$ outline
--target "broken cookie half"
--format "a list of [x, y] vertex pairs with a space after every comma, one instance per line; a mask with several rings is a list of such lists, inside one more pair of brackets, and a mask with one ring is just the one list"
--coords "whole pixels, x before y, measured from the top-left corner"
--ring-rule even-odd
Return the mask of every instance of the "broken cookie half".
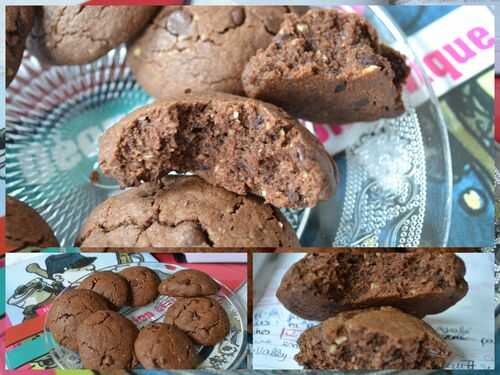
[[212, 184], [241, 195], [251, 193], [263, 197], [266, 202], [278, 207], [301, 208], [314, 206], [321, 200], [328, 200], [333, 194], [337, 181], [337, 172], [334, 161], [315, 137], [303, 126], [278, 107], [256, 100], [225, 94], [187, 95], [179, 98], [162, 100], [141, 108], [130, 114], [105, 132], [100, 141], [100, 165], [104, 173], [118, 180], [122, 186], [134, 186], [144, 182], [155, 182], [171, 172], [192, 172]]
[[248, 96], [266, 101], [282, 107], [289, 113], [302, 119], [324, 123], [345, 123], [363, 121], [370, 121], [397, 116], [403, 113], [402, 88], [410, 70], [405, 61], [405, 57], [391, 48], [380, 43], [375, 29], [361, 16], [331, 9], [309, 10], [305, 15], [288, 14], [273, 42], [265, 49], [261, 49], [246, 65], [242, 78], [245, 91]]

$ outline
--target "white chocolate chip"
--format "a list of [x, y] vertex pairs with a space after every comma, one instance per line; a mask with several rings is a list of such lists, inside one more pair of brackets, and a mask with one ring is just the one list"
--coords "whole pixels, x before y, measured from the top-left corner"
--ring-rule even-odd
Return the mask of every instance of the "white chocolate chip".
[[239, 112], [235, 111], [233, 113], [233, 117], [234, 119], [238, 119], [239, 117]]
[[337, 346], [335, 345], [331, 345], [329, 348], [329, 353], [333, 353], [337, 350]]
[[136, 58], [137, 57], [141, 56], [142, 51], [141, 48], [136, 48], [133, 50], [133, 54]]
[[380, 287], [379, 286], [379, 284], [375, 283], [371, 283], [370, 288], [372, 289]]
[[297, 24], [296, 29], [300, 32], [304, 32], [308, 30], [308, 26], [305, 24]]
[[347, 342], [347, 337], [345, 336], [341, 336], [336, 338], [334, 339], [336, 340], [334, 340], [337, 345], [339, 345], [345, 342], [346, 340]]
[[375, 65], [371, 65], [362, 70], [364, 75], [365, 74], [373, 73], [374, 72], [380, 70], [380, 67]]

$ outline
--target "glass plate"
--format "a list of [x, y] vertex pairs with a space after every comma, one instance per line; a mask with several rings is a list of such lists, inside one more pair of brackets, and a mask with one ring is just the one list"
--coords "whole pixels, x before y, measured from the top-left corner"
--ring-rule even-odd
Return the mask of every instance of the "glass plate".
[[[8, 88], [6, 112], [7, 127], [6, 186], [7, 192], [35, 208], [51, 225], [62, 246], [72, 246], [82, 224], [95, 206], [119, 190], [115, 181], [106, 177], [99, 171], [97, 163], [97, 141], [102, 132], [132, 110], [151, 101], [150, 97], [137, 85], [128, 67], [124, 63], [127, 48], [120, 46], [92, 64], [77, 66], [42, 66], [35, 57], [26, 54], [16, 78]], [[283, 210], [304, 246], [441, 246], [447, 243], [451, 211], [451, 163], [446, 128], [434, 95], [424, 76], [418, 94], [405, 94], [408, 111], [399, 118], [379, 121], [366, 127], [369, 131], [360, 137], [355, 145], [336, 157], [342, 177], [336, 196], [311, 210]], [[381, 7], [365, 7], [363, 13], [378, 31], [381, 39], [404, 53], [414, 62], [415, 57], [402, 33]]]
[[[230, 334], [213, 347], [203, 346], [195, 346], [202, 360], [197, 369], [213, 369], [218, 370], [237, 369], [246, 355], [247, 347], [246, 329], [247, 323], [246, 310], [240, 302], [239, 297], [224, 285], [216, 280], [221, 285], [221, 289], [214, 298], [218, 301], [227, 313], [230, 321]], [[157, 299], [148, 305], [136, 308], [128, 307], [121, 308], [120, 313], [132, 320], [139, 329], [153, 322], [162, 322], [166, 312], [176, 298], [160, 295]], [[61, 346], [53, 340], [52, 336], [48, 330], [45, 323], [44, 327], [46, 344], [50, 349], [49, 353], [59, 367], [63, 369], [81, 369], [82, 365], [78, 354]], [[174, 264], [150, 262], [136, 262], [119, 264], [102, 268], [96, 271], [109, 271], [118, 272], [126, 268], [139, 265], [147, 267], [156, 272], [162, 281], [176, 272], [186, 268]], [[72, 287], [77, 287], [88, 275], [73, 282]]]

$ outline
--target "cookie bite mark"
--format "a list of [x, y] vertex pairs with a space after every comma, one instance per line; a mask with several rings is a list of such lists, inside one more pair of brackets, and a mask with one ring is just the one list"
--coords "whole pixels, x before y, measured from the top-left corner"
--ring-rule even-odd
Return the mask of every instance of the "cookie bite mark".
[[452, 354], [447, 344], [428, 324], [421, 320], [391, 307], [381, 307], [362, 310], [357, 310], [341, 313], [334, 317], [326, 320], [319, 325], [308, 329], [298, 339], [299, 352], [294, 359], [308, 369], [364, 370], [371, 369], [425, 369], [444, 368]]
[[365, 253], [339, 252], [334, 254], [310, 254], [293, 265], [284, 276], [277, 291], [277, 297], [286, 308], [298, 316], [311, 320], [324, 320], [342, 311], [377, 306], [392, 306], [419, 317], [442, 312], [462, 299], [468, 291], [468, 285], [464, 278], [465, 266], [462, 260], [454, 254], [446, 253], [441, 254], [424, 252], [404, 253]]
[[219, 291], [220, 287], [210, 276], [203, 272], [196, 270], [191, 269], [187, 270], [181, 270], [175, 273], [169, 278], [162, 281], [159, 287], [159, 294], [175, 297], [199, 297], [213, 295]]
[[261, 196], [269, 203], [277, 207], [301, 208], [314, 206], [321, 200], [328, 200], [335, 190], [337, 174], [333, 160], [310, 132], [280, 109], [267, 103], [226, 94], [190, 95], [177, 99], [159, 101], [134, 112], [106, 131], [100, 140], [100, 164], [104, 173], [115, 178], [124, 186], [135, 186], [144, 181], [156, 182], [170, 172], [193, 172], [213, 184], [242, 195], [252, 193]]
[[229, 334], [230, 328], [229, 318], [221, 305], [212, 298], [198, 297], [196, 298], [183, 298], [176, 301], [167, 311], [165, 318], [165, 323], [174, 325], [189, 336], [196, 344], [212, 346], [223, 340]]
[[372, 121], [382, 118], [398, 116], [405, 111], [401, 95], [403, 85], [410, 71], [403, 55], [379, 42], [376, 30], [359, 15], [335, 10], [310, 10], [304, 15], [288, 14], [273, 42], [266, 49], [262, 49], [250, 59], [242, 75], [242, 80], [246, 95], [278, 105], [297, 117], [317, 122], [328, 123], [344, 123], [358, 121]]

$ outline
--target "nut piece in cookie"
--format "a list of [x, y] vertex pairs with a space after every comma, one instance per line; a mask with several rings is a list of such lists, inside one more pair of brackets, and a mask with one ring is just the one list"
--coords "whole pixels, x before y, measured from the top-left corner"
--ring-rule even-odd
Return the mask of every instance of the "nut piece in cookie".
[[172, 324], [184, 332], [196, 343], [202, 345], [212, 346], [216, 344], [229, 334], [230, 328], [230, 323], [226, 312], [218, 302], [211, 298], [197, 297], [199, 298], [183, 298], [178, 300], [167, 310], [165, 318], [165, 323]]
[[101, 272], [94, 272], [83, 280], [79, 285], [79, 289], [86, 289], [91, 290], [99, 294], [108, 300], [115, 309], [119, 309], [127, 304], [130, 298], [130, 287], [128, 281], [120, 275], [110, 271], [103, 271]]
[[143, 367], [147, 369], [161, 368], [162, 369], [194, 369], [198, 361], [195, 349], [190, 339], [182, 331], [171, 325], [158, 323], [154, 323], [142, 328], [136, 340], [134, 345], [136, 357]]
[[392, 306], [418, 317], [442, 312], [460, 301], [468, 291], [468, 285], [464, 278], [465, 266], [462, 259], [451, 253], [412, 252], [408, 253], [357, 253], [350, 251], [341, 251], [333, 253], [310, 254], [294, 264], [285, 274], [277, 291], [277, 297], [286, 308], [298, 316], [311, 320], [323, 320], [341, 311], [377, 306]]
[[213, 295], [217, 293], [220, 287], [211, 277], [204, 272], [192, 269], [180, 270], [167, 279], [162, 281], [159, 287], [159, 294], [175, 297], [199, 297]]
[[158, 295], [158, 287], [160, 283], [160, 279], [156, 273], [150, 269], [142, 266], [133, 266], [125, 269], [119, 272], [119, 275], [125, 278], [128, 282], [130, 286], [131, 296], [129, 303], [130, 306], [137, 307], [147, 305], [156, 299]]
[[296, 361], [308, 369], [365, 370], [370, 369], [431, 369], [444, 367], [452, 354], [447, 344], [432, 327], [420, 319], [390, 307], [381, 307], [362, 310], [356, 310], [341, 313], [323, 322], [319, 325], [308, 329], [299, 337], [298, 343], [300, 352], [295, 356]]
[[28, 40], [28, 48], [37, 58], [46, 63], [54, 65], [77, 65], [89, 63], [97, 59], [122, 43], [130, 41], [137, 36], [160, 8], [152, 6], [41, 6], [36, 8], [35, 18], [32, 32]]
[[278, 107], [260, 101], [227, 94], [214, 93], [201, 95], [186, 95], [154, 102], [133, 112], [108, 129], [100, 139], [99, 156], [100, 167], [105, 174], [116, 179], [124, 186], [134, 186], [144, 182], [157, 182], [170, 172], [191, 172], [201, 177], [211, 184], [242, 195], [250, 193], [260, 196], [267, 202], [277, 207], [301, 208], [314, 206], [321, 200], [328, 200], [334, 193], [337, 182], [337, 171], [334, 161], [321, 144], [305, 127]]
[[210, 184], [195, 176], [169, 176], [162, 179], [162, 186], [146, 183], [109, 198], [94, 209], [82, 227], [76, 243], [83, 249], [110, 247], [190, 247], [194, 246], [233, 247], [296, 247], [300, 246], [297, 236], [288, 222], [279, 210], [263, 202], [260, 198], [253, 196], [241, 196]]
[[270, 102], [283, 108], [294, 116], [315, 122], [328, 123], [344, 123], [360, 121], [373, 121], [381, 118], [396, 117], [403, 113], [402, 89], [411, 69], [406, 65], [404, 56], [391, 48], [380, 43], [375, 29], [362, 17], [356, 14], [332, 9], [314, 9], [301, 16], [294, 14], [286, 15], [279, 32], [268, 47], [259, 51], [246, 66], [242, 76], [243, 85], [248, 96]]
[[52, 305], [47, 317], [47, 327], [51, 332], [56, 342], [65, 347], [74, 351], [78, 351], [77, 336], [77, 329], [84, 320], [93, 313], [97, 311], [109, 309], [109, 304], [101, 295], [89, 290], [73, 289], [64, 292], [56, 298]]
[[278, 30], [284, 14], [288, 12], [287, 6], [259, 6], [255, 7], [239, 6], [197, 6], [176, 7], [172, 6], [164, 7], [151, 24], [128, 49], [127, 64], [132, 70], [137, 81], [148, 93], [157, 98], [172, 97], [189, 92], [223, 92], [235, 94], [243, 94], [241, 75], [245, 65], [258, 49], [266, 47]]
[[78, 345], [80, 357], [84, 368], [95, 370], [129, 369], [136, 366], [136, 362], [134, 352], [134, 343], [139, 332], [133, 322], [116, 312], [108, 310], [95, 312], [86, 318], [80, 325], [77, 331]]
[[7, 196], [6, 201], [6, 243], [8, 251], [15, 251], [53, 247], [58, 247], [59, 243], [50, 227], [44, 219], [33, 209], [24, 203], [12, 197]]
[[33, 23], [34, 8], [30, 6], [5, 6], [6, 47], [5, 51], [6, 55], [6, 86], [8, 87], [14, 78], [20, 66], [25, 48], [25, 41], [31, 30]]

